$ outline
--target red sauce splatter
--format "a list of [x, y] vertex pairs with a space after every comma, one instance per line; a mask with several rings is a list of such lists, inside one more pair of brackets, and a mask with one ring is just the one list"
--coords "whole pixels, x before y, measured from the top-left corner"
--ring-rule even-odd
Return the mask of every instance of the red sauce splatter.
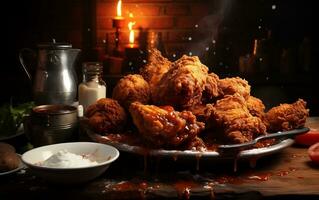
[[233, 176], [225, 175], [222, 176], [217, 178], [216, 177], [216, 182], [220, 184], [233, 184], [238, 185], [244, 183], [244, 182], [241, 178]]
[[283, 171], [279, 171], [279, 172], [275, 174], [278, 176], [285, 176], [289, 174], [290, 172], [285, 170], [281, 170]]
[[137, 183], [128, 181], [125, 181], [118, 183], [112, 186], [111, 189], [117, 191], [123, 192], [124, 191], [138, 191], [140, 194], [141, 199], [145, 199], [145, 192], [148, 188], [148, 184], [145, 182], [139, 182]]
[[292, 172], [297, 170], [297, 168], [291, 167], [289, 167], [289, 171], [293, 171]]
[[268, 181], [269, 179], [272, 175], [272, 173], [260, 173], [256, 174], [252, 174], [246, 177], [248, 180], [252, 180], [263, 181]]
[[124, 181], [119, 183], [118, 183], [115, 185], [113, 185], [112, 189], [118, 191], [127, 191], [136, 189], [136, 185], [133, 183], [128, 181]]
[[139, 183], [139, 188], [143, 189], [143, 190], [147, 189], [148, 185], [146, 182], [143, 182]]
[[190, 199], [190, 193], [191, 189], [199, 186], [199, 184], [198, 184], [193, 181], [179, 181], [175, 183], [174, 184], [174, 188], [175, 188], [177, 192], [179, 197], [181, 198], [188, 199], [186, 200]]

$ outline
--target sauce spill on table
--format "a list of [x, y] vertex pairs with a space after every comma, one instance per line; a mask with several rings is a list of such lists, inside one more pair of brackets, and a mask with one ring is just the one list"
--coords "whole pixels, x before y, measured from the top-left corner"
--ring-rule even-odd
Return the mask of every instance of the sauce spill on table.
[[269, 179], [273, 174], [271, 173], [257, 173], [259, 174], [254, 174], [247, 176], [247, 179], [250, 180], [264, 181], [268, 181]]
[[190, 200], [190, 195], [192, 187], [193, 188], [201, 186], [197, 183], [193, 181], [179, 181], [175, 183], [173, 184], [175, 185], [173, 185], [176, 190], [178, 194], [179, 198], [188, 200], [189, 198]]

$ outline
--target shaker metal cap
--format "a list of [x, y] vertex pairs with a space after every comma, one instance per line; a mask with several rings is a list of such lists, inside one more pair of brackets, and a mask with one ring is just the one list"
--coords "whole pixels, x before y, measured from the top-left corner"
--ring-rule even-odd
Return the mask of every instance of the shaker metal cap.
[[72, 48], [72, 44], [61, 42], [56, 42], [54, 38], [52, 41], [53, 42], [47, 42], [38, 44], [37, 47], [40, 49], [68, 49]]

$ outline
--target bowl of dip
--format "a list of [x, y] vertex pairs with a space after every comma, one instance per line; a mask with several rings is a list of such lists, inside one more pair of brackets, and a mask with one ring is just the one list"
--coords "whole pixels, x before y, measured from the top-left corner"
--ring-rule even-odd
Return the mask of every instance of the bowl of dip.
[[96, 178], [103, 174], [107, 170], [111, 163], [115, 161], [119, 156], [119, 151], [112, 146], [103, 144], [90, 142], [72, 142], [70, 143], [64, 143], [42, 146], [25, 152], [22, 156], [22, 161], [35, 175], [53, 183], [66, 184], [77, 184], [87, 182]]

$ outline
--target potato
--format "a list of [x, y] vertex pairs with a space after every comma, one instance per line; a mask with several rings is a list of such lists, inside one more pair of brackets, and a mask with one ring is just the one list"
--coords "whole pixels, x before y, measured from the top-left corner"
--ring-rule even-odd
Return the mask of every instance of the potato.
[[15, 152], [15, 148], [11, 145], [6, 143], [0, 142], [0, 154], [7, 152], [13, 152], [14, 153]]
[[15, 148], [12, 146], [8, 144], [4, 143], [0, 143], [0, 172], [3, 172], [15, 169], [16, 168], [19, 166], [20, 160], [18, 156], [15, 152]]

